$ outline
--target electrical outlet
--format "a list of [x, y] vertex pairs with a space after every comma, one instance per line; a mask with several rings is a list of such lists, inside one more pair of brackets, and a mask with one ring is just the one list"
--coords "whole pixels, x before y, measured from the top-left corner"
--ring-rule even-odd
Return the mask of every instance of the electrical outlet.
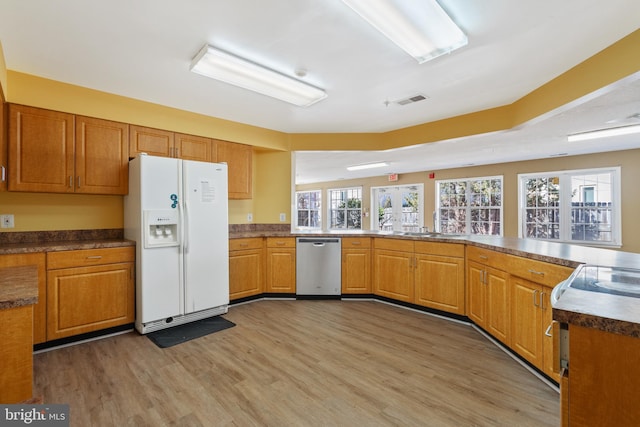
[[280, 222], [285, 222], [286, 220], [286, 214], [284, 213], [280, 213], [279, 218]]
[[14, 228], [14, 215], [12, 214], [3, 214], [5, 215], [0, 215], [0, 227], [3, 228]]
[[248, 222], [252, 222], [253, 221], [253, 217], [252, 213], [248, 213], [247, 216], [247, 220]]

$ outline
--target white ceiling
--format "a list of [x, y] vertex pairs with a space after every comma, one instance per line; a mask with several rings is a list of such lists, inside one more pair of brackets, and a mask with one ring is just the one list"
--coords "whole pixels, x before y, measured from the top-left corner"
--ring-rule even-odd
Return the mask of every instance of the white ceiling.
[[[383, 132], [511, 103], [639, 28], [640, 2], [635, 0], [439, 0], [467, 35], [470, 43], [456, 52], [421, 65], [372, 28], [339, 0], [108, 0], [0, 0], [0, 37], [8, 69], [194, 112], [289, 133]], [[566, 146], [563, 136], [568, 132], [600, 127], [611, 119], [622, 125], [625, 117], [640, 112], [640, 90], [637, 80], [631, 79], [614, 92], [521, 129], [383, 153], [298, 153], [297, 158], [297, 183], [361, 176], [345, 174], [344, 165], [377, 160], [393, 161], [390, 170], [375, 170], [364, 175], [439, 169], [464, 165], [538, 158], [561, 153], [575, 154], [638, 147], [638, 137], [611, 142]], [[190, 73], [190, 60], [206, 42], [293, 76], [298, 68], [308, 71], [303, 80], [327, 90], [328, 98], [305, 109]], [[427, 95], [428, 100], [398, 107], [394, 101], [418, 94]]]

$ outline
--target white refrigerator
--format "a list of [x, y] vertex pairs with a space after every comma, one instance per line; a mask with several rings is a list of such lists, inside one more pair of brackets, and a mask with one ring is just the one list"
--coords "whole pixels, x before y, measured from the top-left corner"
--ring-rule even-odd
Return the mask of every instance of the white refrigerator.
[[136, 241], [136, 314], [135, 327], [142, 334], [228, 312], [229, 294], [227, 164], [200, 162], [144, 155], [140, 155], [129, 162], [129, 193], [124, 199], [124, 237]]

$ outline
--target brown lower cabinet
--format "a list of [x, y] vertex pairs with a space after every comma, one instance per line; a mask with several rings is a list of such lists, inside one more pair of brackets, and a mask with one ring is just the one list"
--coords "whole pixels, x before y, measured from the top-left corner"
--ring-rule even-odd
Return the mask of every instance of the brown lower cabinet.
[[266, 273], [265, 292], [270, 293], [286, 293], [291, 294], [296, 292], [296, 243], [295, 238], [291, 237], [282, 238], [268, 237], [266, 240]]
[[637, 426], [640, 419], [639, 391], [637, 378], [640, 378], [640, 338], [569, 324], [569, 367], [561, 380], [562, 425], [574, 427], [583, 426]]
[[342, 247], [341, 278], [341, 292], [344, 294], [372, 294], [371, 271], [371, 260], [372, 256], [371, 249], [371, 238], [367, 237], [343, 237], [341, 240]]
[[230, 239], [229, 246], [229, 295], [231, 301], [242, 298], [257, 295], [263, 293], [264, 267], [263, 242], [263, 238], [242, 238], [240, 239]]
[[134, 266], [135, 249], [131, 247], [53, 252], [47, 253], [47, 340], [53, 340], [135, 322], [134, 286], [135, 281]]

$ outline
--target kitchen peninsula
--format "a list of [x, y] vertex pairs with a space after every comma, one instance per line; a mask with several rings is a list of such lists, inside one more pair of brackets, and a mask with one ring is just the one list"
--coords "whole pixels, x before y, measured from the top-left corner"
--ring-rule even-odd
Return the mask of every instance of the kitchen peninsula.
[[0, 333], [0, 341], [2, 345], [0, 349], [0, 403], [8, 404], [23, 402], [32, 398], [33, 369], [32, 354], [32, 345], [33, 305], [38, 302], [38, 276], [36, 266], [21, 266], [0, 268]]

